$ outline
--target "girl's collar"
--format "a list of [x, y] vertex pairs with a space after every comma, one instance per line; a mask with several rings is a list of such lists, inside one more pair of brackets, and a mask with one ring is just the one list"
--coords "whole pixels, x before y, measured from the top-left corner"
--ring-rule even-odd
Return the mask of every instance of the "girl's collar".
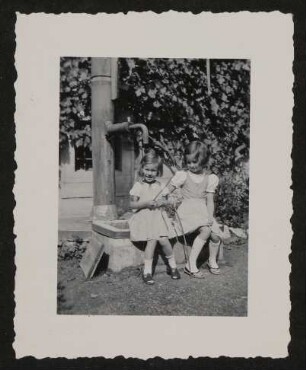
[[146, 182], [145, 182], [142, 178], [140, 182], [143, 184], [151, 185], [155, 184], [159, 184], [161, 183], [157, 180], [155, 180], [155, 181], [150, 183]]
[[204, 170], [200, 173], [194, 173], [189, 170], [187, 170], [187, 173], [191, 175], [198, 176], [203, 176], [207, 174], [209, 173], [205, 170]]

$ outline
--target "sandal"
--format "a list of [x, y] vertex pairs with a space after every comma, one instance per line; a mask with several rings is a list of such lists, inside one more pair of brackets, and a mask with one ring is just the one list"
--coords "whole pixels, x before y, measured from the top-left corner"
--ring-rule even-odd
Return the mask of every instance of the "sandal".
[[153, 285], [155, 282], [152, 276], [152, 274], [148, 273], [149, 274], [144, 274], [143, 272], [142, 277], [142, 278], [145, 284], [149, 285]]
[[214, 268], [216, 267], [212, 267], [207, 261], [207, 266], [210, 272], [211, 273], [215, 275], [219, 275], [220, 273], [220, 268], [218, 267]]
[[199, 270], [195, 272], [190, 271], [186, 266], [184, 269], [184, 273], [185, 273], [191, 277], [201, 279], [205, 278], [204, 274], [200, 271]]
[[172, 279], [177, 280], [181, 278], [180, 274], [177, 268], [173, 268], [169, 267], [167, 269], [167, 274], [171, 276]]

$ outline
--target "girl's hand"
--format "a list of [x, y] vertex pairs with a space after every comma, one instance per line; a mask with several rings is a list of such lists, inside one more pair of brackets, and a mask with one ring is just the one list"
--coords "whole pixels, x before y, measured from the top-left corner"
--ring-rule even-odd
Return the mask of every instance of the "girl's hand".
[[207, 225], [207, 226], [211, 227], [213, 224], [213, 220], [208, 220]]
[[157, 199], [156, 206], [158, 208], [163, 207], [168, 205], [170, 203], [165, 199], [159, 199], [158, 201]]
[[157, 207], [157, 202], [153, 200], [152, 201], [148, 201], [147, 204], [147, 208], [152, 209], [158, 208]]

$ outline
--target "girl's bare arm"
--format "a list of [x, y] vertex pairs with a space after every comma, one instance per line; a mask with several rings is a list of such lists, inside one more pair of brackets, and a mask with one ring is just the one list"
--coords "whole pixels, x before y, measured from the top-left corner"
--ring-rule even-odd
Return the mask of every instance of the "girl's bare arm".
[[130, 199], [130, 206], [132, 209], [136, 209], [138, 210], [146, 208], [152, 209], [155, 208], [156, 204], [156, 202], [152, 200], [153, 201], [139, 201], [139, 197], [135, 196], [131, 196]]
[[176, 188], [174, 185], [170, 184], [167, 186], [169, 193], [170, 195]]
[[176, 189], [176, 187], [170, 184], [168, 184], [161, 193], [160, 198], [157, 199], [157, 207], [160, 207], [170, 205], [172, 204], [169, 200], [168, 198], [171, 193]]
[[215, 210], [214, 197], [214, 193], [207, 193], [207, 200], [208, 218], [208, 224], [211, 226], [213, 222], [214, 210]]
[[171, 184], [168, 184], [163, 190], [161, 193], [161, 197], [166, 198], [177, 188]]

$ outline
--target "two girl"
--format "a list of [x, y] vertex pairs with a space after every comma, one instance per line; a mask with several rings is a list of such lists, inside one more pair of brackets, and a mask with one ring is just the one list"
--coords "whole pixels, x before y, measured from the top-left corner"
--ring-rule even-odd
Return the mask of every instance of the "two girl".
[[[162, 164], [160, 159], [153, 150], [145, 155], [141, 162], [141, 172], [142, 180], [136, 183], [130, 192], [131, 198], [131, 207], [137, 211], [130, 221], [131, 241], [147, 241], [144, 257], [143, 281], [148, 284], [154, 284], [152, 276], [152, 264], [154, 252], [157, 242], [160, 243], [169, 262], [169, 273], [173, 279], [180, 279], [169, 238], [197, 231], [184, 272], [193, 278], [204, 278], [203, 273], [197, 269], [196, 261], [206, 241], [210, 237], [208, 266], [212, 274], [219, 274], [220, 272], [217, 262], [217, 257], [220, 243], [219, 230], [213, 217], [214, 211], [214, 193], [218, 183], [218, 177], [207, 172], [208, 154], [207, 146], [198, 141], [189, 143], [185, 151], [185, 162], [187, 170], [177, 172], [171, 180], [167, 187], [163, 189], [160, 183], [156, 180]], [[181, 188], [183, 200], [177, 211], [179, 222], [175, 228], [170, 229], [166, 214], [162, 208], [167, 202], [168, 195], [176, 188]], [[160, 194], [162, 199], [157, 200]]]

